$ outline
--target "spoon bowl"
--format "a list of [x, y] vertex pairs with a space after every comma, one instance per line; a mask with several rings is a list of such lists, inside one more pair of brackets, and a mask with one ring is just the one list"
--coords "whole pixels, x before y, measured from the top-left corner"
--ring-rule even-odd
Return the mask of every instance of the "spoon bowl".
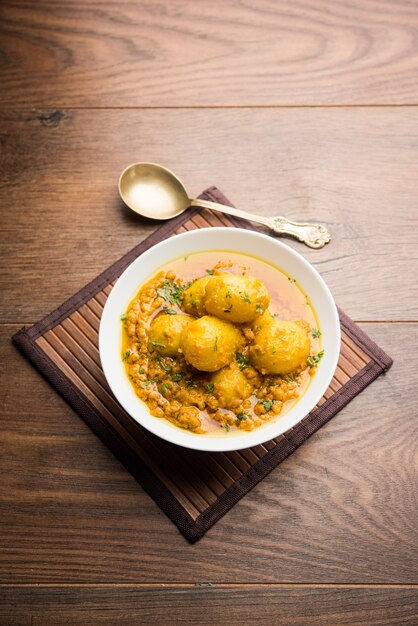
[[185, 211], [190, 205], [188, 195], [183, 185], [173, 172], [157, 164], [149, 163], [136, 163], [127, 167], [119, 177], [119, 194], [127, 206], [137, 213], [145, 217], [158, 220], [170, 219]]

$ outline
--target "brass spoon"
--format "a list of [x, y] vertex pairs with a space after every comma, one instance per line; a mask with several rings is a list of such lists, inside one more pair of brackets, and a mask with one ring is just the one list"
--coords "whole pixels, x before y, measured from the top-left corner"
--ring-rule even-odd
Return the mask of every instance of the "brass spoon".
[[266, 217], [248, 213], [225, 205], [200, 199], [190, 199], [181, 181], [169, 170], [159, 165], [151, 163], [136, 163], [127, 167], [122, 173], [119, 180], [119, 192], [122, 199], [133, 211], [148, 218], [163, 220], [172, 218], [182, 213], [190, 206], [198, 206], [266, 225], [275, 233], [292, 236], [312, 248], [320, 248], [330, 241], [330, 236], [325, 226], [318, 224], [293, 222], [281, 216], [271, 217]]

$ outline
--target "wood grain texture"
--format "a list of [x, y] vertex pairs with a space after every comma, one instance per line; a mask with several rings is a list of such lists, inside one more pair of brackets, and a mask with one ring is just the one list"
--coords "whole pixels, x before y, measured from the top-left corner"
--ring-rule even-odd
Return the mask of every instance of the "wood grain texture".
[[1, 104], [16, 106], [158, 106], [359, 104], [401, 104], [418, 102], [418, 5], [407, 0], [353, 0], [337, 3], [326, 0], [244, 0], [213, 0], [209, 2], [190, 2], [179, 0], [159, 3], [133, 0], [100, 2], [73, 0], [61, 3], [56, 0], [5, 0], [1, 6], [0, 57]]
[[0, 623], [9, 626], [64, 626], [107, 625], [130, 626], [137, 624], [153, 626], [157, 624], [183, 624], [201, 626], [227, 626], [231, 624], [269, 626], [276, 624], [283, 626], [415, 626], [418, 609], [418, 590], [414, 588], [374, 588], [281, 586], [252, 586], [241, 586], [117, 587], [113, 588], [96, 586], [88, 587], [14, 587], [0, 588], [0, 619]]
[[[11, 626], [160, 623], [215, 624], [277, 624], [293, 626], [410, 625], [417, 623], [417, 400], [411, 374], [418, 367], [417, 199], [418, 108], [404, 105], [418, 104], [418, 3], [407, 0], [215, 0], [211, 2], [118, 0], [3, 0], [0, 11], [0, 324], [0, 397], [0, 625]], [[311, 251], [294, 241], [287, 242], [320, 269], [341, 307], [357, 320], [415, 321], [415, 323], [369, 323], [362, 326], [395, 360], [393, 368], [364, 391], [245, 498], [197, 544], [190, 547], [164, 515], [82, 421], [11, 345], [9, 338], [22, 323], [37, 321], [155, 229], [157, 224], [140, 220], [121, 205], [115, 185], [122, 167], [138, 159], [160, 162], [176, 171], [193, 194], [214, 183], [241, 208], [267, 215], [284, 214], [294, 219], [325, 221], [334, 238], [322, 251]]]
[[0, 410], [1, 443], [0, 458], [0, 583], [192, 583], [199, 582], [223, 583], [282, 582], [331, 583], [417, 583], [416, 450], [418, 438], [415, 391], [411, 385], [410, 371], [418, 366], [418, 324], [364, 324], [364, 328], [395, 360], [391, 370], [371, 385], [240, 502], [197, 545], [187, 545], [181, 535], [73, 411], [49, 387], [7, 340], [15, 328], [3, 326], [0, 379], [7, 394]]
[[293, 219], [326, 222], [334, 240], [322, 250], [312, 250], [290, 239], [285, 241], [312, 262], [326, 279], [338, 304], [355, 320], [418, 320], [418, 299], [410, 295], [416, 292], [418, 212], [416, 198], [417, 178], [418, 108], [400, 108], [282, 109], [246, 110], [116, 111], [1, 111], [0, 132], [2, 140], [0, 202], [3, 208], [0, 215], [0, 288], [4, 295], [0, 308], [0, 321], [34, 321], [49, 312], [155, 229], [158, 224], [143, 220], [121, 205], [117, 191], [118, 174], [128, 163], [140, 160], [159, 162], [173, 169], [184, 180], [192, 195], [215, 183], [238, 207], [263, 214], [284, 214]]

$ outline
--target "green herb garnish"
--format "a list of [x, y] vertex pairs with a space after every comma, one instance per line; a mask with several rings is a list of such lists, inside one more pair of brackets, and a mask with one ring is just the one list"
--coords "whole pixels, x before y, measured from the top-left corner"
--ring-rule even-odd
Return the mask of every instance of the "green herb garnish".
[[249, 418], [249, 416], [243, 412], [242, 412], [236, 415], [236, 417], [237, 421], [240, 422]]
[[230, 430], [230, 426], [229, 424], [226, 424], [222, 425], [222, 428], [227, 432], [231, 431]]
[[141, 383], [141, 387], [145, 388], [149, 388], [147, 387], [150, 385], [150, 381], [146, 380], [148, 381], [145, 381]]
[[218, 336], [216, 336], [215, 341], [213, 347], [213, 351], [217, 351], [218, 349]]
[[311, 367], [315, 367], [321, 360], [324, 355], [324, 350], [321, 350], [319, 353], [311, 355], [307, 358], [307, 365]]
[[266, 412], [270, 411], [274, 403], [274, 400], [270, 400], [268, 401], [259, 401], [259, 404], [263, 405], [264, 408]]
[[182, 286], [176, 284], [171, 280], [166, 279], [163, 284], [162, 288], [157, 288], [156, 291], [157, 295], [172, 304], [180, 306], [182, 305], [182, 301], [183, 295], [184, 290]]
[[207, 393], [212, 393], [214, 390], [214, 384], [212, 383], [207, 383], [206, 385], [206, 389]]
[[225, 295], [225, 297], [230, 299], [231, 297], [232, 299], [232, 295], [230, 291], [228, 291]]
[[209, 275], [213, 275], [214, 274], [214, 270], [212, 269], [206, 269], [206, 271]]
[[274, 355], [277, 351], [277, 348], [274, 346], [272, 346], [271, 351]]
[[163, 309], [164, 312], [170, 315], [176, 315], [177, 313], [177, 311], [173, 309], [168, 307], [169, 306], [164, 306]]
[[238, 363], [241, 371], [242, 371], [247, 367], [249, 360], [248, 358], [244, 356], [241, 352], [236, 352], [236, 360]]
[[321, 337], [322, 333], [319, 329], [315, 328], [312, 328], [311, 330], [311, 334], [313, 338], [317, 338]]
[[173, 382], [177, 382], [181, 381], [184, 377], [184, 375], [183, 373], [179, 373], [170, 377], [170, 378]]
[[127, 316], [126, 313], [124, 313], [120, 315], [120, 319], [121, 321], [125, 321], [127, 320]]
[[153, 341], [150, 342], [150, 343], [152, 346], [158, 348], [156, 347], [166, 348], [166, 345], [159, 342]]
[[195, 300], [193, 298], [190, 303], [190, 304], [192, 307], [196, 307], [197, 305]]
[[263, 314], [264, 312], [264, 307], [262, 303], [259, 303], [256, 307], [256, 312], [259, 314]]
[[168, 364], [162, 359], [160, 359], [160, 364], [163, 369], [167, 372], [171, 372], [172, 370], [172, 366]]
[[127, 350], [123, 356], [123, 360], [127, 360], [130, 356], [131, 355], [131, 351], [129, 350]]
[[164, 395], [166, 391], [170, 388], [166, 383], [162, 383], [159, 388], [160, 393]]
[[241, 294], [245, 302], [250, 303], [251, 303], [251, 301], [247, 292], [245, 291], [243, 292], [241, 292]]
[[138, 371], [139, 374], [144, 374], [145, 372], [144, 368], [140, 367]]
[[291, 377], [286, 377], [282, 379], [286, 382], [298, 382], [298, 376], [293, 376]]

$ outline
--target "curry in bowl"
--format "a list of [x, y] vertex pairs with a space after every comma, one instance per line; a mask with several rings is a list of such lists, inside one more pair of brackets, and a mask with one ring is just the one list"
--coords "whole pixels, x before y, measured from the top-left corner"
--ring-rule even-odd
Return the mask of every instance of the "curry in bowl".
[[122, 357], [127, 373], [138, 397], [146, 404], [151, 415], [169, 420], [174, 425], [200, 435], [210, 435], [250, 431], [275, 418], [286, 414], [306, 390], [322, 357], [321, 334], [313, 308], [308, 297], [293, 277], [274, 266], [255, 257], [234, 252], [196, 252], [163, 266], [140, 290], [121, 316], [123, 337]]

